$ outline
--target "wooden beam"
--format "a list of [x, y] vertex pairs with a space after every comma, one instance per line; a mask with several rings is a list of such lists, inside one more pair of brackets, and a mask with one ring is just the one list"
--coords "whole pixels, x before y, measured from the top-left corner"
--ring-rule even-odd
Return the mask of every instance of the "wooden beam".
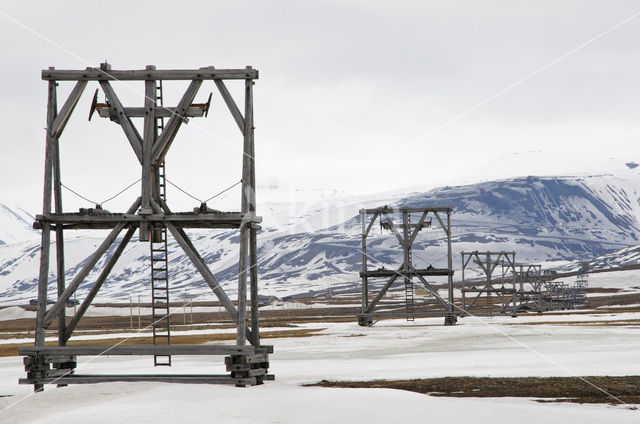
[[[52, 307], [47, 313], [44, 320], [44, 328], [48, 327], [57, 313], [65, 306], [66, 302], [84, 280], [91, 270], [106, 251], [113, 243], [119, 234], [125, 227], [126, 223], [120, 223], [111, 231], [107, 237], [98, 248], [86, 261], [84, 265]], [[127, 213], [132, 213], [137, 210], [141, 203], [141, 199], [137, 198]]]
[[118, 122], [121, 126], [140, 163], [142, 163], [142, 140], [137, 130], [125, 113], [122, 105], [111, 85], [108, 81], [100, 81], [99, 83], [111, 105], [115, 108]]
[[370, 313], [386, 293], [391, 286], [400, 275], [399, 272], [403, 269], [404, 265], [399, 267], [398, 272], [390, 277], [386, 283], [375, 298], [369, 303], [365, 312]]
[[257, 240], [256, 229], [252, 226], [249, 231], [249, 260], [251, 304], [251, 332], [252, 336], [250, 341], [253, 346], [260, 346], [259, 317], [258, 279], [257, 258]]
[[[143, 107], [124, 107], [123, 109], [126, 116], [130, 118], [144, 118], [146, 109]], [[156, 107], [155, 113], [157, 118], [169, 118], [175, 114], [176, 108], [174, 107], [163, 107]], [[202, 117], [204, 114], [204, 108], [199, 106], [194, 106], [193, 104], [189, 106], [184, 114], [185, 117]], [[114, 118], [117, 116], [115, 110], [111, 107], [104, 106], [96, 110], [101, 118]]]
[[[50, 232], [51, 228], [50, 224], [45, 223], [42, 228], [40, 255], [40, 263], [38, 285], [38, 292], [35, 337], [35, 345], [38, 346], [44, 345], [45, 339], [45, 322], [47, 302], [47, 294], [49, 270], [50, 246]], [[46, 142], [44, 180], [43, 205], [43, 213], [47, 214], [51, 212], [52, 188], [54, 152], [53, 138], [47, 130]], [[47, 120], [47, 128], [51, 127], [55, 119], [57, 111], [56, 81], [50, 81], [48, 85]], [[36, 391], [41, 388], [36, 387]]]
[[33, 384], [36, 382], [40, 384], [91, 384], [121, 382], [152, 382], [175, 383], [200, 384], [226, 384], [240, 386], [252, 386], [257, 384], [257, 380], [255, 376], [245, 377], [232, 377], [228, 375], [185, 374], [119, 374], [93, 375], [71, 374], [70, 373], [62, 377], [51, 377], [23, 378], [19, 379], [19, 384]]
[[[59, 296], [65, 291], [65, 266], [64, 243], [64, 229], [58, 225], [55, 230], [56, 234], [56, 259], [57, 295]], [[53, 181], [54, 203], [55, 213], [62, 213], [62, 196], [61, 177], [60, 160], [59, 141], [57, 137], [53, 137], [54, 156], [53, 165]], [[66, 341], [64, 337], [66, 324], [66, 309], [61, 308], [58, 318], [58, 341], [60, 345], [64, 345]]]
[[59, 138], [64, 129], [84, 90], [88, 82], [86, 81], [78, 81], [53, 122], [52, 126], [49, 129], [51, 137]]
[[245, 125], [243, 116], [233, 98], [222, 80], [213, 80], [227, 106], [229, 110], [240, 130], [240, 132], [244, 134]]
[[396, 237], [399, 243], [403, 248], [404, 250], [405, 245], [405, 241], [402, 235], [399, 233], [390, 217], [386, 212], [383, 212], [383, 214], [387, 220], [389, 227], [393, 233]]
[[179, 102], [174, 115], [169, 120], [162, 132], [158, 137], [153, 147], [152, 163], [162, 161], [175, 137], [180, 126], [185, 120], [184, 114], [194, 99], [202, 83], [201, 79], [192, 81]]
[[[363, 236], [366, 237], [367, 237], [371, 230], [376, 220], [379, 216], [380, 214], [377, 212], [376, 212], [371, 219], [365, 230], [363, 226]], [[366, 214], [364, 214], [361, 210], [361, 213], [363, 216], [362, 220], [363, 219], [364, 221], [364, 216], [366, 216]]]
[[[145, 111], [143, 137], [142, 160], [141, 191], [141, 214], [151, 214], [152, 212], [150, 201], [152, 197], [152, 150], [156, 135], [156, 125], [157, 123], [155, 115], [156, 105], [156, 80], [145, 80]], [[149, 225], [145, 223], [140, 224], [139, 241], [149, 241]], [[155, 66], [149, 65], [146, 70], [154, 70]]]
[[402, 213], [405, 211], [413, 213], [414, 212], [441, 212], [452, 211], [454, 208], [446, 206], [444, 207], [429, 207], [419, 208], [403, 207], [399, 208], [387, 207], [382, 207], [367, 209], [361, 209], [365, 213], [372, 214], [377, 212], [382, 213], [386, 212], [389, 213]]
[[245, 345], [247, 336], [246, 335], [246, 325], [242, 325], [246, 322], [246, 316], [247, 306], [246, 302], [247, 296], [247, 288], [246, 286], [248, 270], [248, 245], [249, 243], [248, 224], [244, 224], [240, 229], [239, 252], [239, 261], [238, 283], [237, 300], [238, 320], [236, 342], [239, 345]]
[[58, 70], [48, 69], [42, 71], [42, 80], [71, 81], [91, 80], [100, 81], [122, 81], [145, 80], [190, 80], [199, 79], [203, 80], [248, 79], [258, 79], [259, 75], [258, 70], [252, 69], [214, 69], [206, 68], [187, 70], [110, 70], [106, 71], [98, 68], [88, 68], [84, 70]]
[[82, 303], [71, 321], [67, 326], [64, 336], [65, 341], [69, 340], [77, 325], [89, 307], [106, 279], [110, 273], [132, 237], [136, 230], [137, 229], [131, 226], [121, 241], [94, 284], [90, 290], [87, 296]]
[[418, 279], [420, 280], [425, 288], [433, 294], [437, 301], [439, 301], [444, 308], [445, 310], [449, 311], [449, 306], [448, 302], [443, 299], [438, 293], [436, 289], [433, 288], [430, 283], [427, 282], [422, 275], [418, 274], [417, 275]]
[[49, 223], [54, 225], [75, 224], [108, 224], [114, 226], [120, 223], [133, 223], [140, 224], [145, 222], [152, 223], [161, 223], [170, 222], [179, 226], [186, 226], [197, 223], [220, 224], [222, 228], [238, 228], [244, 222], [249, 222], [257, 224], [261, 222], [261, 218], [256, 216], [252, 213], [242, 213], [232, 212], [230, 213], [187, 213], [173, 214], [155, 213], [148, 215], [142, 215], [127, 213], [110, 213], [91, 215], [87, 214], [73, 213], [40, 215], [36, 215], [36, 221], [42, 224]]
[[408, 240], [407, 244], [409, 248], [412, 247], [413, 244], [420, 230], [421, 230], [424, 223], [427, 215], [428, 215], [428, 212], [424, 211], [418, 223], [414, 229]]
[[43, 356], [97, 356], [101, 355], [116, 356], [141, 355], [250, 355], [260, 353], [273, 353], [273, 346], [266, 346], [256, 347], [249, 345], [244, 346], [228, 345], [108, 345], [106, 346], [51, 346], [29, 347], [19, 347], [19, 356], [31, 356], [36, 355]]

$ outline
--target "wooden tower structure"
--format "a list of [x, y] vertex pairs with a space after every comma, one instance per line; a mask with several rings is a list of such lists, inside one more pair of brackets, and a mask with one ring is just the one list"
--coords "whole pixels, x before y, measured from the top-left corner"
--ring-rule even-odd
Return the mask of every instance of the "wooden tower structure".
[[[241, 386], [260, 384], [274, 376], [267, 374], [268, 356], [274, 349], [260, 344], [258, 308], [257, 246], [256, 235], [261, 218], [256, 215], [253, 98], [253, 86], [259, 72], [249, 67], [242, 69], [216, 69], [212, 66], [187, 70], [157, 70], [153, 65], [141, 70], [113, 70], [106, 62], [97, 67], [80, 70], [58, 70], [51, 68], [42, 71], [42, 79], [48, 82], [48, 92], [43, 211], [33, 226], [42, 230], [35, 341], [35, 347], [21, 348], [28, 377], [18, 380], [22, 384], [33, 384], [36, 391], [42, 390], [44, 384], [94, 383], [120, 381], [147, 381], [217, 383]], [[164, 159], [182, 126], [190, 118], [207, 116], [211, 98], [205, 103], [193, 103], [198, 92], [205, 81], [213, 81], [240, 130], [243, 142], [240, 212], [222, 212], [209, 209], [205, 204], [189, 212], [173, 212], [165, 196]], [[141, 192], [126, 212], [113, 213], [97, 208], [65, 213], [62, 203], [59, 140], [83, 92], [90, 82], [97, 82], [107, 98], [105, 103], [97, 103], [97, 89], [90, 112], [109, 118], [120, 126], [140, 165], [141, 177]], [[150, 244], [153, 324], [153, 346], [66, 346], [78, 323], [87, 310], [127, 245], [137, 231], [139, 240]], [[177, 243], [209, 286], [236, 326], [236, 343], [232, 345], [172, 345], [170, 337], [167, 237], [169, 233]], [[109, 355], [153, 355], [155, 365], [171, 365], [171, 355], [225, 355], [228, 374], [202, 374], [84, 375], [75, 373], [78, 356]], [[184, 230], [189, 228], [220, 229], [237, 229], [239, 233], [238, 295], [236, 305], [230, 299]], [[88, 258], [70, 282], [65, 281], [64, 232], [70, 229], [109, 229], [109, 235]], [[112, 245], [115, 249], [71, 320], [65, 316], [65, 305]], [[144, 105], [124, 107], [112, 85], [114, 81], [143, 82]], [[190, 81], [177, 106], [168, 107], [163, 104], [162, 82], [169, 81]], [[48, 298], [50, 245], [51, 233], [55, 234], [57, 296], [49, 308]], [[225, 83], [228, 79], [244, 82], [244, 113], [240, 110]], [[57, 85], [64, 82], [76, 83], [60, 110], [57, 105]], [[55, 321], [58, 327], [58, 346], [45, 346], [45, 331]], [[142, 135], [133, 123], [133, 117], [143, 120]], [[250, 292], [250, 321], [247, 312], [247, 280]]]
[[[470, 252], [461, 252], [462, 262], [462, 287], [461, 292], [462, 308], [466, 314], [480, 315], [509, 314], [513, 316], [517, 316], [517, 275], [515, 258], [516, 252], [498, 251], [494, 252], [490, 251], [483, 252], [474, 251]], [[479, 281], [480, 288], [476, 288], [474, 282], [472, 287], [468, 287], [470, 281], [465, 278], [465, 270], [479, 268], [484, 275], [484, 281]], [[502, 277], [494, 278], [494, 274], [500, 265]], [[471, 294], [471, 302], [466, 300]]]
[[[445, 316], [445, 325], [453, 325], [456, 321], [456, 314], [454, 304], [451, 234], [451, 219], [452, 207], [438, 207], [412, 208], [408, 207], [392, 208], [385, 206], [377, 208], [360, 210], [362, 226], [362, 270], [360, 274], [362, 281], [362, 306], [358, 321], [360, 326], [371, 326], [378, 318], [405, 318], [411, 322], [417, 317]], [[438, 227], [443, 230], [446, 236], [446, 246], [444, 255], [447, 259], [447, 268], [435, 268], [431, 265], [425, 268], [414, 267], [413, 251], [416, 240], [423, 229], [431, 228], [435, 217]], [[372, 246], [367, 245], [374, 224], [378, 221], [382, 230], [388, 230], [394, 235], [402, 250], [402, 264], [386, 264], [373, 270], [368, 266], [369, 262], [381, 264]], [[386, 311], [381, 310], [381, 301], [398, 279], [402, 283], [404, 305], [386, 305]], [[446, 277], [447, 301], [440, 295], [435, 287], [424, 277]], [[432, 302], [418, 302], [416, 298], [416, 289], [414, 283], [431, 298]], [[375, 283], [380, 283], [381, 287], [376, 295], [370, 298]]]

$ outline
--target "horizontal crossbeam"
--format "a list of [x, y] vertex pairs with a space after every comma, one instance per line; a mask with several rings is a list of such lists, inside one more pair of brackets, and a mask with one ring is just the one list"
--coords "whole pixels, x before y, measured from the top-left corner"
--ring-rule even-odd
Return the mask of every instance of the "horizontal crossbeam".
[[183, 228], [239, 228], [243, 222], [250, 222], [256, 224], [261, 223], [261, 218], [252, 213], [247, 214], [232, 212], [226, 213], [191, 213], [169, 214], [151, 214], [147, 215], [110, 213], [91, 215], [87, 214], [75, 213], [36, 215], [36, 222], [33, 228], [41, 228], [46, 222], [55, 225], [61, 225], [65, 228], [81, 229], [85, 228], [100, 228], [104, 229], [113, 228], [119, 224], [127, 224], [156, 223], [161, 224], [170, 223]]
[[360, 212], [361, 214], [365, 213], [369, 214], [374, 213], [399, 213], [408, 212], [412, 213], [417, 212], [449, 212], [453, 211], [453, 207], [434, 207], [416, 208], [404, 207], [400, 208], [378, 207], [380, 208], [366, 209], [361, 209]]
[[50, 69], [42, 70], [42, 80], [71, 81], [91, 80], [100, 81], [118, 80], [122, 81], [145, 80], [193, 80], [197, 79], [206, 80], [211, 80], [258, 79], [260, 73], [255, 69], [215, 69], [207, 68], [191, 70], [102, 70], [98, 68], [88, 68], [84, 70], [60, 70]]
[[[125, 115], [130, 118], [144, 118], [146, 114], [145, 107], [124, 107], [123, 110]], [[169, 118], [176, 114], [176, 107], [157, 107], [155, 110], [155, 118]], [[96, 109], [100, 117], [111, 118], [117, 118], [117, 112], [113, 107], [104, 106]], [[197, 106], [189, 106], [183, 116], [186, 117], [202, 117], [205, 111], [203, 107]]]
[[19, 356], [38, 355], [52, 355], [59, 356], [66, 355], [87, 356], [106, 355], [104, 356], [123, 355], [250, 355], [260, 353], [272, 353], [274, 347], [270, 345], [257, 347], [250, 345], [241, 346], [233, 345], [138, 345], [132, 346], [119, 345], [115, 346], [39, 346], [19, 347]]
[[454, 271], [446, 269], [440, 269], [434, 268], [432, 269], [428, 269], [402, 270], [390, 270], [386, 269], [378, 270], [373, 270], [360, 273], [360, 276], [375, 277], [390, 277], [395, 275], [399, 277], [410, 276], [444, 276], [453, 275]]
[[[70, 374], [63, 377], [32, 378], [34, 379], [24, 378], [19, 379], [19, 384], [90, 384], [114, 382], [153, 382], [176, 383], [201, 384], [225, 384], [245, 386], [252, 386], [257, 384], [256, 377], [236, 378], [229, 375], [185, 374], [126, 374], [88, 375]], [[273, 375], [265, 375], [265, 380], [273, 380]]]

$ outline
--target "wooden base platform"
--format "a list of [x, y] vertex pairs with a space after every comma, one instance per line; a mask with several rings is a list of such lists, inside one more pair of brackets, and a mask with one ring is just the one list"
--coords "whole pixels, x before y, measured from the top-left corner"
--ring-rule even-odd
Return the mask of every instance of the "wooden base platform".
[[387, 318], [404, 318], [437, 317], [445, 317], [445, 325], [455, 325], [457, 318], [462, 313], [452, 313], [443, 311], [441, 312], [416, 312], [412, 313], [400, 312], [380, 312], [365, 314], [358, 314], [357, 317], [359, 326], [372, 326], [376, 320]]
[[[19, 379], [19, 384], [90, 384], [120, 382], [155, 382], [193, 384], [227, 384], [239, 386], [252, 386], [258, 384], [256, 376], [245, 378], [235, 378], [225, 374], [212, 375], [202, 374], [117, 374], [93, 375], [69, 374], [63, 377], [31, 378], [23, 378]], [[262, 380], [275, 380], [273, 374], [265, 374]]]
[[[267, 373], [269, 365], [268, 353], [273, 353], [273, 346], [203, 345], [153, 345], [121, 346], [54, 346], [24, 347], [19, 349], [19, 354], [25, 356], [23, 360], [28, 377], [19, 379], [19, 384], [33, 384], [38, 391], [46, 384], [66, 385], [71, 384], [90, 384], [108, 382], [157, 382], [203, 384], [231, 384], [241, 387], [257, 385], [269, 380], [274, 380], [274, 376]], [[225, 355], [225, 363], [228, 374], [101, 374], [90, 375], [76, 374], [77, 356], [120, 356], [122, 355]]]

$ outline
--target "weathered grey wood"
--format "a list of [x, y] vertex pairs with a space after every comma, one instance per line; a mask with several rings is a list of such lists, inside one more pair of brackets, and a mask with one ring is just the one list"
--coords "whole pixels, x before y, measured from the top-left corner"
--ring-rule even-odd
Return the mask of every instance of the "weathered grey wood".
[[366, 309], [366, 313], [370, 313], [375, 307], [386, 293], [391, 286], [400, 275], [399, 272], [403, 269], [404, 265], [402, 265], [394, 275], [390, 277], [378, 294], [369, 304]]
[[[119, 234], [125, 227], [126, 223], [120, 223], [111, 231], [107, 237], [98, 248], [86, 261], [81, 269], [61, 295], [56, 302], [47, 313], [44, 320], [44, 327], [48, 327], [51, 323], [55, 315], [59, 313], [60, 309], [64, 307], [66, 302], [84, 280], [88, 274], [106, 251], [113, 243]], [[128, 213], [134, 212], [140, 205], [142, 199], [138, 198], [129, 209]]]
[[[418, 317], [446, 317], [450, 313], [446, 311], [420, 312], [414, 312], [410, 313], [402, 312], [391, 312], [373, 312], [362, 314], [358, 314], [358, 317], [363, 317], [372, 319], [379, 318], [395, 318]], [[461, 316], [462, 312], [453, 314]]]
[[272, 351], [272, 346], [261, 346], [262, 349], [249, 345], [242, 346], [230, 345], [120, 345], [114, 345], [110, 346], [59, 346], [19, 347], [19, 356], [36, 355], [51, 355], [60, 356], [64, 355], [89, 356], [153, 355], [252, 355], [258, 353], [269, 353], [269, 347]]
[[208, 80], [231, 79], [258, 79], [259, 75], [258, 70], [252, 69], [215, 69], [205, 68], [190, 70], [111, 70], [105, 71], [98, 68], [89, 68], [85, 70], [58, 70], [48, 69], [42, 71], [42, 80], [72, 81], [88, 80], [107, 81], [111, 80], [118, 81], [147, 80], [192, 80], [197, 79]]
[[450, 304], [446, 301], [439, 295], [437, 291], [431, 284], [426, 281], [422, 275], [416, 274], [417, 277], [428, 291], [432, 293], [435, 298], [443, 307], [448, 312], [450, 308]]
[[407, 244], [410, 248], [412, 246], [425, 221], [428, 214], [428, 212], [424, 211], [419, 221], [414, 228], [412, 225], [414, 229], [411, 234], [408, 241], [407, 240]]
[[[445, 230], [447, 237], [447, 245], [448, 249], [447, 262], [448, 269], [453, 270], [452, 248], [451, 217], [451, 211], [447, 211], [447, 225]], [[454, 310], [454, 299], [453, 278], [453, 274], [450, 274], [448, 278], [448, 294], [449, 308], [449, 312], [453, 314]]]
[[[365, 230], [364, 226], [363, 228], [363, 234], [366, 238], [367, 237], [371, 230], [375, 222], [378, 218], [380, 214], [376, 212], [371, 219], [371, 220]], [[361, 210], [361, 215], [364, 222], [364, 220], [367, 215], [363, 213], [363, 210]]]
[[67, 341], [71, 336], [77, 325], [91, 304], [98, 292], [120, 257], [135, 232], [135, 227], [131, 227], [126, 233], [111, 257], [90, 290], [87, 296], [79, 307], [71, 322], [67, 326], [64, 336], [64, 340]]
[[184, 114], [193, 101], [202, 83], [201, 79], [192, 81], [182, 97], [176, 108], [176, 112], [169, 120], [162, 132], [158, 137], [153, 147], [152, 163], [158, 162], [162, 161], [175, 137], [179, 128], [185, 119]]
[[62, 133], [86, 86], [88, 82], [86, 81], [78, 81], [52, 124], [51, 128], [49, 128], [50, 134], [52, 137], [59, 138]]
[[[362, 269], [364, 273], [368, 271], [367, 244], [366, 239], [371, 228], [379, 214], [375, 214], [368, 225], [366, 223], [366, 214], [362, 210], [360, 211], [361, 217], [361, 224], [362, 230], [361, 237]], [[362, 280], [361, 294], [362, 298], [361, 307], [361, 312], [365, 314], [368, 304], [368, 299], [369, 295], [368, 288], [368, 278], [366, 274], [362, 274], [360, 276]]]
[[122, 105], [111, 85], [108, 81], [100, 81], [99, 83], [112, 107], [116, 110], [118, 122], [121, 126], [140, 163], [142, 163], [142, 140], [137, 130], [131, 121], [129, 117], [126, 116]]
[[[443, 268], [421, 269], [417, 269], [413, 268], [402, 272], [405, 274], [412, 276], [422, 275], [423, 276], [442, 276], [453, 275], [453, 271]], [[364, 272], [359, 273], [361, 276], [374, 277], [389, 277], [398, 273], [398, 271], [391, 269], [380, 269], [376, 270], [371, 270]]]
[[[260, 346], [259, 321], [258, 277], [257, 240], [257, 225], [253, 224], [249, 224], [249, 271], [251, 299], [251, 343], [255, 346]], [[251, 196], [249, 206], [250, 215], [255, 216], [256, 212], [256, 204], [255, 145], [253, 115], [253, 91], [251, 91], [251, 123], [250, 146], [250, 176]], [[244, 124], [241, 130], [244, 135]], [[216, 83], [220, 82], [224, 85], [223, 81], [216, 81]], [[240, 114], [239, 118], [243, 118]], [[253, 87], [253, 80], [251, 84]]]
[[236, 343], [243, 346], [246, 342], [246, 325], [242, 325], [242, 323], [246, 323], [246, 294], [247, 268], [248, 240], [249, 236], [247, 223], [240, 228], [239, 253], [239, 259], [238, 288], [237, 300], [238, 322], [236, 334]]
[[387, 225], [388, 223], [389, 228], [396, 237], [399, 243], [403, 248], [404, 251], [406, 245], [404, 237], [400, 234], [388, 213], [384, 212], [383, 213], [383, 214], [387, 220]]
[[144, 222], [153, 223], [161, 223], [170, 222], [176, 225], [186, 227], [192, 224], [208, 224], [213, 225], [218, 224], [227, 226], [220, 228], [237, 228], [244, 222], [250, 222], [256, 224], [261, 223], [261, 218], [251, 213], [185, 213], [165, 215], [166, 214], [157, 214], [143, 215], [125, 213], [123, 214], [108, 214], [110, 213], [92, 215], [76, 213], [53, 214], [43, 215], [36, 215], [36, 221], [42, 224], [47, 223], [56, 225], [97, 224], [108, 224], [114, 226], [119, 223], [123, 222], [135, 224], [140, 224]]
[[[253, 106], [252, 101], [252, 84], [251, 80], [245, 80], [245, 114], [243, 147], [242, 168], [241, 212], [245, 213], [249, 213], [250, 209], [256, 207], [252, 204], [253, 198], [253, 188], [251, 184], [252, 152], [253, 114], [252, 110]], [[248, 232], [250, 223], [244, 223], [240, 229], [239, 256], [238, 290], [238, 323], [246, 322], [246, 291], [249, 235]], [[245, 326], [238, 324], [237, 331], [237, 344], [243, 345], [246, 339]]]
[[[156, 129], [156, 119], [155, 115], [156, 105], [156, 80], [145, 80], [145, 109], [143, 139], [142, 159], [141, 194], [142, 201], [140, 214], [151, 214], [152, 212], [150, 201], [152, 188], [152, 149], [155, 141]], [[141, 222], [139, 236], [140, 241], [149, 241], [149, 225]], [[146, 70], [154, 70], [155, 66], [149, 65]]]
[[223, 80], [213, 80], [230, 112], [238, 126], [243, 135], [245, 126], [244, 118], [233, 98], [229, 92]]
[[[222, 288], [204, 260], [200, 255], [183, 229], [177, 227], [170, 223], [165, 223], [166, 227], [191, 261], [212, 290], [221, 303], [225, 308], [234, 322], [238, 325], [238, 311]], [[152, 201], [152, 207], [156, 213], [163, 211], [167, 213], [171, 213], [169, 207], [160, 198], [161, 206]], [[245, 330], [247, 337], [251, 336], [251, 330]]]
[[249, 231], [249, 258], [251, 305], [251, 344], [255, 346], [260, 346], [259, 318], [259, 309], [258, 288], [257, 237], [255, 228], [251, 227]]
[[419, 208], [403, 207], [399, 208], [387, 207], [382, 207], [367, 209], [363, 209], [360, 211], [368, 214], [379, 213], [401, 213], [405, 211], [408, 212], [424, 212], [425, 210], [429, 212], [442, 212], [451, 211], [453, 207], [446, 206], [442, 207], [429, 207]]
[[247, 386], [252, 386], [257, 384], [256, 377], [238, 378], [233, 378], [228, 375], [210, 375], [166, 374], [162, 375], [158, 374], [133, 374], [119, 375], [115, 374], [101, 375], [89, 375], [71, 374], [64, 377], [54, 377], [31, 379], [27, 378], [23, 379], [19, 379], [19, 384], [33, 384], [37, 382], [41, 384], [90, 384], [114, 382], [153, 382], [176, 383], [201, 384], [223, 384]]
[[[65, 271], [64, 248], [64, 239], [63, 228], [59, 226], [56, 229], [56, 261], [57, 295], [59, 296], [65, 291]], [[60, 162], [59, 141], [57, 137], [53, 137], [54, 158], [53, 163], [53, 183], [54, 201], [55, 213], [62, 213], [62, 196], [61, 177]], [[58, 320], [58, 339], [59, 345], [64, 345], [66, 341], [65, 337], [66, 319], [66, 309], [62, 308], [59, 313]]]
[[[35, 343], [36, 346], [44, 345], [45, 339], [45, 324], [47, 297], [47, 290], [49, 271], [50, 247], [50, 225], [47, 222], [42, 228], [40, 257], [40, 261], [36, 320]], [[43, 210], [43, 214], [47, 214], [51, 212], [52, 194], [52, 181], [54, 152], [53, 139], [50, 134], [50, 130], [47, 130], [44, 175]], [[48, 87], [47, 118], [47, 128], [51, 127], [56, 116], [57, 110], [56, 81], [50, 81]]]
[[[144, 118], [146, 111], [145, 107], [123, 107], [125, 115], [131, 118]], [[155, 113], [157, 118], [169, 118], [176, 114], [176, 107], [167, 107], [163, 106], [156, 108]], [[198, 106], [190, 105], [183, 115], [188, 118], [193, 117], [202, 117], [204, 114], [204, 107]], [[97, 111], [100, 117], [106, 118], [117, 117], [116, 113], [114, 109], [110, 107], [102, 106]]]

